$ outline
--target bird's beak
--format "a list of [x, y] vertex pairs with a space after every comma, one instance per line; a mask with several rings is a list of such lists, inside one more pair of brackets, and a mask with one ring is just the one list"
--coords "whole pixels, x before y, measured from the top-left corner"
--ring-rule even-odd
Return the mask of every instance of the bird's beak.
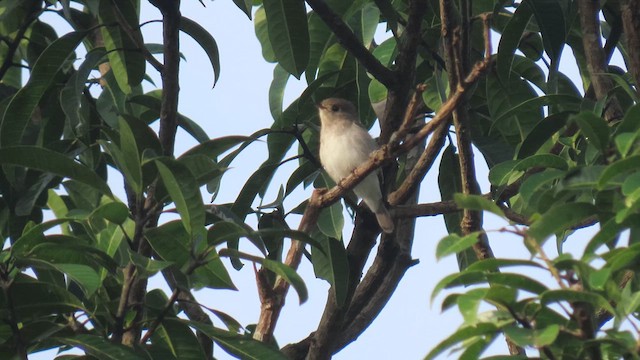
[[325, 109], [321, 104], [322, 103], [316, 103], [315, 106], [318, 110]]

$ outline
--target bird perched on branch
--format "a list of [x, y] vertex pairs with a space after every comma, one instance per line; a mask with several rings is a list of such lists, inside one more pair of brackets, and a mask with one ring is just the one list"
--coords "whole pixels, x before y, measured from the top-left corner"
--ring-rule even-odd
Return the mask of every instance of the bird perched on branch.
[[[360, 123], [358, 114], [354, 104], [346, 100], [337, 98], [329, 98], [322, 101], [318, 106], [319, 114], [321, 122], [320, 147], [319, 153], [321, 162], [328, 175], [337, 183], [349, 175], [359, 166], [367, 161], [371, 153], [377, 149], [377, 144], [367, 131]], [[386, 233], [391, 233], [394, 229], [394, 223], [384, 203], [378, 174], [374, 172], [366, 176], [354, 189], [355, 194], [362, 199], [369, 208], [373, 211], [382, 230]]]

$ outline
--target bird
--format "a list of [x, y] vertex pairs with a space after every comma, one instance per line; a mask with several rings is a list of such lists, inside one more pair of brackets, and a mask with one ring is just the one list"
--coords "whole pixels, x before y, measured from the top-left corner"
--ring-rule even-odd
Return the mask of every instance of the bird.
[[[378, 147], [376, 142], [361, 124], [356, 107], [348, 100], [337, 98], [328, 98], [317, 104], [321, 125], [319, 155], [321, 164], [329, 176], [337, 183], [349, 175], [359, 166], [366, 162], [370, 156]], [[383, 200], [382, 191], [378, 174], [374, 172], [366, 176], [354, 189], [355, 194], [364, 201], [367, 206], [375, 215], [381, 229], [386, 233], [391, 233], [394, 229], [394, 224], [389, 212]]]

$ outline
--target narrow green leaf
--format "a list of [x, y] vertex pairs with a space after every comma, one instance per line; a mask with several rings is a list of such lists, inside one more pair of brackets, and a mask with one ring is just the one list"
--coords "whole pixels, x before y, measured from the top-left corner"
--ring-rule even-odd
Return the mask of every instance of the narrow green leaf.
[[69, 58], [85, 36], [87, 32], [72, 32], [61, 37], [50, 44], [40, 56], [34, 65], [27, 84], [16, 93], [10, 101], [4, 112], [0, 126], [0, 144], [4, 147], [20, 144], [22, 139], [23, 133], [42, 97], [52, 84], [56, 76], [68, 64]]
[[241, 143], [254, 141], [256, 138], [245, 136], [227, 136], [208, 140], [199, 144], [188, 150], [179, 157], [182, 158], [188, 156], [200, 154], [205, 155], [213, 159], [217, 159], [218, 156], [235, 146]]
[[588, 111], [584, 111], [572, 117], [572, 120], [577, 123], [582, 133], [589, 143], [593, 144], [600, 152], [604, 153], [608, 147], [610, 131], [606, 121], [592, 112]]
[[161, 327], [152, 335], [152, 342], [154, 347], [158, 346], [176, 358], [182, 360], [204, 360], [207, 358], [196, 336], [187, 323], [175, 318], [165, 317], [162, 321]]
[[116, 344], [103, 337], [83, 334], [78, 334], [71, 337], [54, 337], [54, 340], [70, 346], [77, 347], [83, 350], [87, 353], [101, 360], [143, 360], [147, 358], [136, 354], [131, 348]]
[[0, 149], [0, 164], [21, 166], [41, 171], [76, 180], [93, 188], [110, 197], [113, 196], [109, 187], [105, 181], [95, 172], [87, 167], [60, 153], [40, 147], [34, 146], [13, 146]]
[[[123, 26], [119, 24], [119, 21], [126, 21], [131, 28], [137, 29], [139, 24], [137, 11], [132, 0], [123, 0], [116, 3], [104, 2], [100, 2], [98, 15], [101, 23], [105, 25], [100, 28], [110, 66], [118, 86], [124, 94], [130, 94], [134, 87], [138, 86], [143, 80], [145, 73], [146, 61], [141, 51], [137, 49], [139, 44], [143, 44], [140, 32], [136, 31], [132, 33], [127, 32]], [[136, 38], [138, 42], [134, 41], [132, 37]]]
[[183, 222], [175, 220], [163, 224], [155, 228], [150, 228], [145, 230], [145, 236], [154, 250], [163, 260], [175, 263], [179, 267], [183, 267], [188, 263], [191, 258], [192, 251], [192, 247], [189, 236], [185, 230]]
[[617, 149], [620, 154], [623, 158], [627, 155], [634, 144], [638, 136], [638, 133], [630, 133], [621, 133], [615, 136], [614, 140]]
[[570, 112], [560, 112], [548, 116], [538, 123], [529, 133], [523, 142], [519, 149], [517, 158], [522, 159], [533, 155], [548, 141], [552, 139], [553, 135], [565, 126]]
[[528, 346], [541, 347], [549, 345], [555, 341], [560, 331], [560, 325], [554, 324], [541, 329], [527, 329], [519, 327], [515, 325], [509, 326], [503, 329], [507, 337], [518, 345], [524, 347]]
[[308, 85], [316, 78], [318, 66], [325, 51], [336, 41], [335, 37], [321, 18], [313, 11], [309, 15], [308, 20], [308, 24], [310, 43], [309, 59], [305, 74]]
[[139, 149], [136, 142], [136, 139], [126, 120], [119, 118], [119, 126], [120, 140], [119, 147], [122, 157], [120, 170], [128, 181], [135, 194], [141, 195], [143, 187], [142, 178], [142, 169]]
[[321, 232], [325, 235], [331, 238], [338, 239], [342, 239], [342, 232], [344, 225], [344, 221], [343, 210], [341, 202], [336, 202], [328, 207], [322, 209], [319, 215], [317, 225]]
[[269, 106], [271, 113], [274, 120], [279, 118], [282, 114], [283, 108], [283, 103], [284, 93], [290, 74], [279, 64], [277, 64], [274, 69], [273, 75], [273, 79], [269, 88]]
[[253, 360], [285, 360], [288, 358], [277, 349], [271, 346], [242, 335], [228, 331], [216, 328], [207, 324], [193, 322], [189, 322], [189, 325], [200, 331], [213, 340], [228, 353], [242, 359]]
[[300, 76], [305, 69], [309, 60], [309, 38], [306, 9], [303, 2], [296, 0], [267, 0], [263, 2], [267, 19], [269, 38], [272, 45], [275, 56], [282, 67], [298, 79]]
[[113, 223], [120, 225], [124, 223], [128, 219], [129, 213], [129, 209], [124, 203], [117, 201], [106, 203], [94, 210], [90, 216], [92, 218], [103, 218]]
[[274, 52], [273, 47], [269, 38], [268, 22], [264, 6], [260, 6], [255, 12], [254, 27], [255, 33], [261, 45], [262, 53], [263, 57], [267, 62], [272, 63], [277, 62], [276, 56]]
[[157, 168], [165, 186], [181, 217], [183, 223], [186, 230], [194, 240], [204, 239], [204, 232], [205, 216], [203, 203], [199, 189], [193, 176], [189, 170], [177, 161], [172, 161], [167, 159], [155, 160]]
[[569, 166], [568, 167], [567, 161], [563, 158], [557, 155], [551, 154], [537, 154], [521, 160], [514, 166], [513, 171], [525, 171], [530, 169], [534, 167], [549, 168], [553, 168], [563, 170], [567, 170]]
[[570, 303], [575, 302], [586, 302], [591, 303], [594, 307], [603, 309], [614, 314], [614, 310], [607, 300], [602, 295], [593, 292], [569, 290], [549, 290], [541, 295], [540, 299], [542, 304], [546, 305], [555, 302], [565, 301]]
[[529, 0], [525, 2], [532, 7], [536, 21], [541, 31], [545, 51], [553, 62], [559, 61], [566, 37], [564, 12], [558, 1], [554, 0]]
[[605, 188], [609, 184], [607, 183], [617, 177], [630, 172], [634, 172], [640, 170], [640, 155], [634, 155], [621, 160], [619, 160], [607, 166], [602, 173], [598, 182], [598, 188], [601, 189]]
[[549, 236], [569, 229], [588, 217], [593, 215], [597, 212], [593, 205], [586, 203], [570, 203], [554, 206], [531, 225], [527, 233], [531, 237], [539, 243], [543, 243]]
[[527, 291], [536, 294], [540, 294], [547, 290], [548, 290], [546, 286], [536, 280], [526, 276], [520, 274], [514, 273], [486, 273], [487, 281], [492, 285], [499, 284], [504, 286]]
[[436, 251], [436, 259], [439, 260], [448, 255], [452, 254], [456, 254], [469, 248], [473, 246], [478, 240], [478, 233], [473, 233], [462, 237], [456, 234], [450, 234], [445, 237], [439, 241]]
[[496, 63], [498, 74], [502, 81], [506, 82], [511, 73], [511, 69], [515, 52], [519, 45], [524, 31], [529, 21], [533, 14], [532, 8], [526, 5], [518, 6], [503, 31], [499, 41]]
[[479, 211], [488, 211], [494, 214], [504, 218], [504, 213], [496, 203], [490, 200], [483, 196], [479, 195], [467, 195], [459, 193], [454, 195], [454, 199], [457, 205], [462, 208]]
[[250, 21], [252, 17], [251, 9], [252, 10], [253, 1], [251, 0], [233, 0], [234, 4], [247, 15]]
[[269, 270], [275, 273], [293, 286], [299, 296], [300, 304], [304, 303], [308, 298], [307, 288], [302, 279], [292, 268], [280, 262], [275, 261], [255, 256], [238, 251], [234, 249], [227, 248], [219, 251], [219, 256], [232, 256], [240, 258], [260, 264]]
[[50, 264], [55, 268], [66, 275], [70, 278], [78, 283], [84, 290], [86, 296], [91, 297], [100, 286], [101, 282], [100, 276], [98, 274], [94, 269], [88, 266], [80, 264]]
[[[204, 50], [208, 57], [214, 72], [214, 79], [213, 86], [215, 87], [220, 75], [220, 64], [218, 47], [216, 41], [210, 33], [198, 23], [190, 19], [183, 16], [180, 22], [180, 30], [192, 37]], [[244, 0], [235, 0], [239, 2]]]
[[342, 241], [334, 238], [326, 238], [324, 244], [325, 244], [324, 251], [320, 248], [313, 248], [312, 253], [312, 259], [314, 270], [316, 277], [323, 279], [329, 282], [332, 286], [331, 290], [335, 299], [337, 305], [341, 307], [345, 304], [349, 283], [349, 268], [347, 254]]
[[[11, 296], [12, 296], [14, 316], [21, 318], [32, 318], [40, 316], [50, 316], [50, 314], [58, 314], [85, 310], [79, 299], [64, 288], [51, 284], [39, 282], [14, 282], [11, 286]], [[9, 308], [5, 292], [0, 293], [0, 316], [4, 318], [9, 318]]]
[[480, 323], [476, 325], [465, 326], [459, 329], [453, 334], [441, 342], [432, 350], [426, 355], [425, 360], [435, 359], [436, 356], [458, 343], [464, 342], [478, 336], [483, 336], [492, 335], [499, 330], [493, 323]]

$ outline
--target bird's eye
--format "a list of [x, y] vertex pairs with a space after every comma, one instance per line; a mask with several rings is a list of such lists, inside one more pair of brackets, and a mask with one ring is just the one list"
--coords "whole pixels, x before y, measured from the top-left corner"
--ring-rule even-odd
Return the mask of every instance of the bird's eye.
[[337, 105], [332, 105], [331, 109], [333, 113], [334, 112], [338, 112], [340, 109], [341, 108]]

